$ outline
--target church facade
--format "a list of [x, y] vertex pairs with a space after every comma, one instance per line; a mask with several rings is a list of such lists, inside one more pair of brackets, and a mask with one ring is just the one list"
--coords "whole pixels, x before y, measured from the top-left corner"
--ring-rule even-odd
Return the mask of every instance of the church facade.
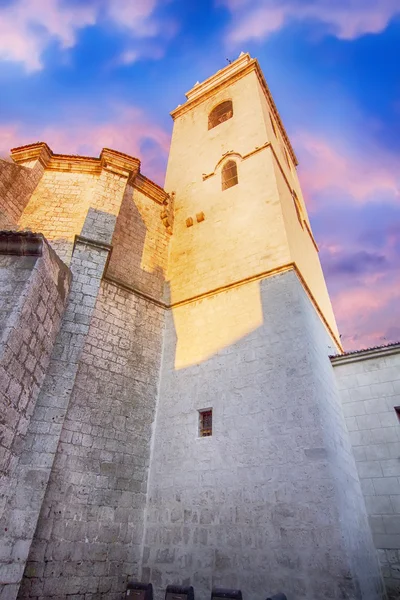
[[125, 596], [129, 579], [153, 583], [157, 600], [162, 598], [167, 584], [193, 585], [197, 599], [209, 598], [212, 586], [241, 589], [246, 598], [260, 599], [281, 590], [294, 599], [377, 599], [385, 596], [400, 597], [400, 428], [396, 408], [400, 401], [400, 345], [344, 355], [296, 171], [297, 160], [257, 60], [245, 54], [186, 94], [187, 101], [172, 112], [174, 126], [164, 190], [143, 175], [139, 159], [105, 148], [99, 158], [57, 155], [44, 142], [13, 149], [10, 162], [0, 161], [0, 470], [0, 599], [116, 600]]

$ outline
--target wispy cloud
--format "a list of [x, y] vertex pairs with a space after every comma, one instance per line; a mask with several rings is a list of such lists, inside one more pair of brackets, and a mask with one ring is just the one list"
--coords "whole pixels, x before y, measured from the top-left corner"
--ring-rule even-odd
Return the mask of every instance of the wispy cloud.
[[43, 68], [43, 54], [50, 44], [57, 42], [62, 49], [72, 48], [76, 44], [79, 31], [86, 27], [100, 23], [119, 28], [126, 38], [128, 62], [132, 62], [147, 53], [142, 40], [157, 38], [165, 40], [173, 35], [174, 30], [171, 26], [163, 28], [161, 21], [156, 18], [156, 12], [162, 0], [87, 0], [76, 2], [68, 0], [13, 0], [4, 6], [0, 6], [0, 60], [21, 62], [29, 73]]
[[6, 157], [11, 147], [39, 141], [44, 141], [52, 148], [53, 152], [61, 154], [76, 154], [98, 156], [103, 147], [108, 147], [138, 157], [142, 164], [142, 172], [162, 186], [170, 140], [169, 133], [160, 127], [153, 124], [144, 112], [140, 109], [123, 105], [113, 107], [112, 114], [109, 120], [101, 123], [91, 122], [86, 118], [71, 120], [58, 125], [47, 125], [19, 123], [8, 125], [0, 125], [0, 156]]
[[325, 31], [342, 39], [353, 39], [369, 33], [378, 33], [385, 29], [392, 18], [400, 14], [400, 6], [397, 0], [250, 0], [218, 0], [231, 11], [233, 19], [232, 25], [228, 35], [228, 41], [232, 44], [239, 44], [252, 39], [262, 40], [272, 33], [281, 29], [290, 22], [297, 21], [317, 22], [324, 25]]
[[395, 342], [400, 340], [400, 328], [397, 324], [400, 320], [400, 288], [398, 284], [399, 272], [379, 270], [375, 274], [370, 273], [357, 278], [353, 281], [347, 280], [347, 286], [343, 283], [342, 288], [332, 293], [332, 302], [337, 317], [339, 329], [342, 335], [342, 342], [346, 350], [352, 350]]
[[317, 135], [302, 131], [293, 136], [294, 142], [300, 158], [300, 166], [299, 171], [304, 192], [310, 203], [312, 209], [319, 194], [328, 192], [337, 194], [337, 198], [351, 196], [355, 202], [365, 202], [373, 200], [380, 195], [385, 197], [389, 195], [398, 200], [400, 196], [400, 174], [397, 166], [400, 157], [389, 153], [381, 147], [377, 147], [373, 142], [368, 141], [361, 148], [362, 140], [360, 135], [360, 145], [356, 148], [351, 148], [343, 142], [335, 142], [321, 135]]
[[400, 229], [400, 180], [397, 167], [399, 157], [378, 146], [367, 134], [359, 135], [359, 146], [351, 146], [343, 140], [339, 142], [328, 135], [301, 132], [294, 136], [296, 148], [300, 159], [300, 181], [312, 216], [311, 220], [320, 249], [320, 257], [326, 278], [344, 347], [348, 350], [384, 344], [400, 339], [400, 329], [394, 325], [400, 321]]
[[95, 23], [96, 19], [96, 10], [94, 6], [82, 4], [67, 5], [58, 0], [16, 0], [0, 9], [0, 59], [22, 62], [28, 71], [34, 71], [42, 68], [42, 55], [48, 44], [55, 40], [59, 43], [62, 48], [69, 48], [75, 45], [77, 31], [82, 28]]

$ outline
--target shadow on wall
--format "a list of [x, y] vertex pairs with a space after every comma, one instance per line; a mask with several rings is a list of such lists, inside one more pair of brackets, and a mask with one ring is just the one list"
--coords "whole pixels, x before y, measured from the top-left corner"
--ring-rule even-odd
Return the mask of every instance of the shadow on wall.
[[176, 370], [197, 364], [210, 358], [221, 350], [230, 346], [263, 325], [263, 314], [260, 293], [260, 282], [253, 282], [235, 288], [228, 293], [220, 293], [194, 303], [190, 303], [172, 310], [177, 340], [175, 358], [175, 366]]
[[[167, 316], [161, 383], [148, 492], [147, 515], [142, 578], [153, 583], [160, 599], [167, 584], [194, 585], [198, 599], [205, 600], [213, 586], [241, 588], [246, 595], [260, 598], [270, 590], [283, 589], [297, 599], [347, 595], [356, 598], [364, 597], [377, 598], [381, 580], [361, 493], [330, 361], [328, 355], [333, 343], [297, 277], [293, 271], [175, 308]], [[212, 436], [200, 436], [200, 411], [212, 408]]]
[[167, 243], [160, 218], [161, 206], [143, 195], [131, 186], [127, 186], [122, 202], [112, 241], [113, 250], [107, 271], [107, 276], [161, 300], [163, 296], [164, 280], [164, 262], [166, 258]]

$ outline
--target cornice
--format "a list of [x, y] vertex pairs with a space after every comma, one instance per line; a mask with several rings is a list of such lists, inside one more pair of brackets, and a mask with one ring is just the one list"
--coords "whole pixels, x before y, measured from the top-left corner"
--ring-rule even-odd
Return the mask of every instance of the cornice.
[[197, 83], [194, 87], [185, 94], [186, 98], [190, 102], [209, 93], [213, 93], [216, 87], [223, 85], [232, 78], [235, 74], [241, 70], [252, 61], [250, 55], [242, 53], [239, 58], [228, 65], [224, 68], [219, 70], [213, 75], [201, 83]]
[[136, 189], [141, 192], [156, 202], [161, 205], [165, 204], [168, 198], [168, 194], [165, 190], [143, 175], [140, 172], [135, 178], [133, 185], [135, 190]]
[[257, 59], [252, 59], [250, 55], [247, 53], [242, 55], [235, 61], [200, 84], [196, 85], [186, 93], [187, 101], [185, 104], [179, 106], [170, 113], [174, 120], [210, 98], [217, 91], [234, 83], [252, 72], [256, 73], [257, 77], [269, 104], [274, 117], [280, 130], [294, 164], [298, 166], [298, 160], [290, 141], [271, 93]]
[[139, 173], [141, 164], [139, 159], [117, 151], [107, 148], [103, 148], [100, 155], [100, 161], [102, 168], [106, 169], [124, 177], [134, 177]]
[[29, 256], [42, 256], [44, 238], [42, 234], [19, 231], [0, 231], [0, 255]]
[[330, 326], [303, 277], [296, 263], [292, 262], [277, 268], [259, 273], [243, 279], [234, 281], [228, 284], [210, 290], [206, 292], [180, 300], [168, 304], [144, 293], [140, 290], [132, 286], [126, 284], [117, 279], [107, 275], [105, 270], [104, 280], [124, 289], [145, 299], [167, 310], [173, 310], [178, 308], [230, 290], [250, 283], [259, 281], [264, 279], [291, 271], [295, 273], [319, 316], [323, 324], [329, 333], [340, 352], [344, 352], [343, 351], [340, 341], [335, 334]]
[[78, 155], [57, 154], [53, 153], [49, 146], [43, 142], [39, 142], [34, 144], [19, 147], [11, 149], [11, 156], [14, 162], [18, 164], [23, 164], [35, 160], [39, 160], [47, 170], [65, 172], [84, 173], [98, 175], [104, 170], [110, 171], [124, 178], [134, 178], [140, 170], [140, 160], [123, 153], [107, 148], [103, 148], [99, 157], [90, 157]]
[[10, 153], [13, 161], [17, 164], [23, 164], [27, 162], [31, 162], [37, 160], [41, 163], [44, 168], [47, 168], [53, 154], [49, 146], [44, 142], [38, 142], [36, 143], [22, 146], [11, 149]]
[[342, 364], [362, 361], [370, 359], [374, 359], [396, 354], [400, 354], [400, 342], [392, 344], [350, 352], [330, 357], [333, 366]]
[[233, 151], [229, 151], [224, 154], [217, 162], [213, 171], [207, 174], [203, 174], [203, 181], [204, 181], [214, 176], [216, 172], [219, 167], [227, 158], [232, 157], [236, 157], [241, 160], [245, 160], [271, 146], [271, 142], [267, 142], [259, 147], [257, 147], [253, 150], [243, 155], [238, 152]]

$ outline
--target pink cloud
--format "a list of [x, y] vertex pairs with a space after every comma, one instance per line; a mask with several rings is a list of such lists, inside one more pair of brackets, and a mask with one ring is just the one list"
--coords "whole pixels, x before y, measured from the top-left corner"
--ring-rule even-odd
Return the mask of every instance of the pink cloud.
[[67, 0], [15, 0], [0, 9], [0, 60], [21, 62], [29, 73], [43, 68], [42, 54], [51, 42], [57, 41], [63, 49], [74, 47], [79, 30], [98, 23], [105, 17], [108, 24], [125, 31], [129, 47], [131, 62], [147, 53], [147, 49], [137, 42], [146, 38], [168, 39], [176, 30], [166, 27], [168, 35], [162, 36], [163, 24], [155, 19], [155, 12], [161, 0], [136, 0], [129, 2], [125, 0], [100, 0], [71, 3]]
[[314, 206], [313, 199], [322, 192], [332, 191], [342, 195], [351, 195], [356, 202], [364, 202], [379, 194], [387, 196], [389, 194], [399, 199], [400, 191], [400, 175], [398, 169], [398, 157], [392, 155], [380, 148], [376, 148], [370, 143], [364, 147], [353, 150], [344, 144], [336, 143], [323, 137], [305, 132], [294, 135], [294, 142], [300, 158], [299, 176], [306, 198], [311, 200], [310, 205]]
[[344, 1], [317, 0], [219, 0], [231, 11], [233, 18], [233, 23], [228, 35], [228, 41], [232, 44], [242, 43], [251, 39], [264, 39], [273, 32], [282, 28], [290, 21], [317, 21], [326, 25], [331, 33], [342, 39], [353, 39], [368, 33], [378, 33], [385, 29], [391, 19], [400, 13], [400, 7], [397, 0], [349, 0]]
[[170, 134], [157, 125], [152, 124], [143, 111], [135, 107], [119, 106], [114, 111], [116, 115], [112, 120], [102, 123], [92, 123], [84, 119], [68, 122], [58, 126], [53, 125], [49, 126], [16, 124], [0, 126], [0, 155], [4, 156], [8, 154], [10, 148], [39, 140], [44, 141], [52, 148], [53, 152], [60, 154], [77, 154], [98, 156], [103, 147], [108, 147], [138, 157], [142, 164], [141, 170], [146, 175], [162, 185], [164, 177], [165, 167], [170, 141]]
[[64, 4], [58, 0], [18, 0], [0, 9], [0, 59], [23, 62], [28, 71], [33, 71], [42, 68], [41, 56], [44, 50], [53, 39], [57, 40], [64, 49], [74, 46], [76, 39], [76, 34], [79, 29], [95, 23], [96, 13], [94, 6], [79, 4], [70, 5]]
[[397, 325], [400, 321], [400, 290], [396, 275], [383, 273], [376, 277], [366, 278], [355, 286], [351, 286], [341, 290], [332, 296], [332, 302], [340, 331], [342, 335], [342, 342], [345, 350], [355, 350], [384, 344], [400, 340], [400, 329]]

